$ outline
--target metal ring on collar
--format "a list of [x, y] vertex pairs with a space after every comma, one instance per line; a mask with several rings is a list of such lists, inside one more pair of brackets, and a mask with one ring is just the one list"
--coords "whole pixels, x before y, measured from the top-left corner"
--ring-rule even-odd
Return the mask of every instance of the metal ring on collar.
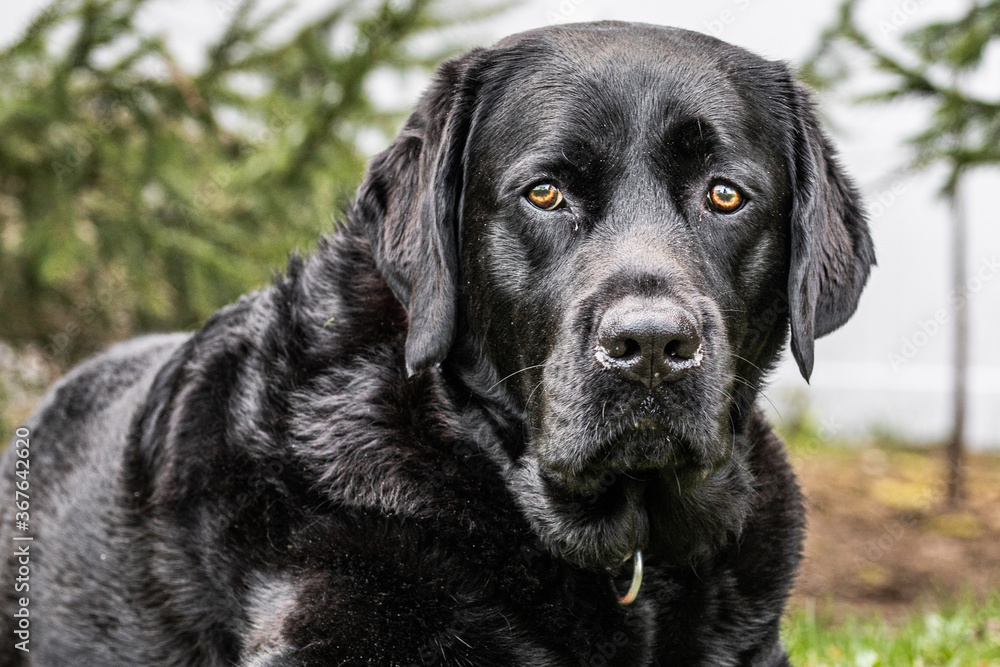
[[635, 601], [638, 595], [642, 583], [643, 569], [642, 552], [638, 550], [633, 554], [634, 566], [633, 575], [630, 587], [624, 596], [618, 599], [621, 605], [628, 605]]

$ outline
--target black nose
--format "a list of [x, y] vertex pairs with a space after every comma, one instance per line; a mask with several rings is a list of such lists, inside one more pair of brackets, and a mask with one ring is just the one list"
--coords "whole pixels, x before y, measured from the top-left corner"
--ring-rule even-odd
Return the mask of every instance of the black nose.
[[610, 308], [604, 315], [598, 328], [596, 356], [603, 365], [631, 381], [653, 389], [664, 382], [674, 381], [702, 363], [701, 342], [696, 321], [686, 310], [669, 302], [658, 302], [638, 307], [635, 303]]

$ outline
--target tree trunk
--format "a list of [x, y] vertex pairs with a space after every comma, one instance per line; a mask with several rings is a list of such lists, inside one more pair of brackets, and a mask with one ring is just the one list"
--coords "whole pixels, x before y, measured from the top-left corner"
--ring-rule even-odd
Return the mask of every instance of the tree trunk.
[[967, 404], [969, 345], [969, 296], [965, 286], [967, 271], [966, 263], [967, 247], [967, 223], [962, 195], [961, 180], [960, 176], [950, 197], [952, 216], [952, 278], [953, 292], [956, 296], [953, 383], [953, 401], [952, 430], [947, 449], [947, 503], [950, 508], [958, 507], [965, 498], [965, 424]]

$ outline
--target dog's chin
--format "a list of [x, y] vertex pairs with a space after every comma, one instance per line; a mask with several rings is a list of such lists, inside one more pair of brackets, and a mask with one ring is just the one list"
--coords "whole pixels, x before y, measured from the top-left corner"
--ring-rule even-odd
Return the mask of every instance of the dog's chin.
[[751, 505], [753, 481], [743, 467], [731, 462], [713, 470], [695, 467], [651, 469], [635, 472], [611, 472], [574, 479], [555, 473], [528, 454], [514, 473], [515, 495], [543, 544], [552, 554], [583, 568], [615, 568], [639, 549], [648, 563], [666, 566], [687, 565], [707, 556], [738, 536]]

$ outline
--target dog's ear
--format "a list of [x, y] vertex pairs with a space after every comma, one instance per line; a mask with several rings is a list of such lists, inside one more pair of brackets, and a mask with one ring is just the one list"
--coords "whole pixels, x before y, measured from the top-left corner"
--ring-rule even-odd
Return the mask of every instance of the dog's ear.
[[378, 269], [407, 313], [408, 327], [404, 356], [409, 376], [444, 359], [452, 344], [456, 323], [458, 264], [457, 234], [464, 177], [464, 151], [478, 86], [475, 72], [483, 50], [477, 50], [444, 63], [395, 141], [371, 162], [366, 177], [358, 191], [354, 211], [364, 224]]
[[839, 165], [836, 152], [821, 126], [808, 92], [804, 87], [789, 77], [787, 81], [790, 90], [789, 121], [791, 125], [789, 170], [792, 189], [791, 229], [791, 252], [788, 281], [789, 314], [791, 327], [791, 349], [803, 377], [809, 381], [814, 360], [814, 340], [840, 327], [854, 312], [871, 268], [875, 263], [874, 251], [860, 197], [852, 182]]

